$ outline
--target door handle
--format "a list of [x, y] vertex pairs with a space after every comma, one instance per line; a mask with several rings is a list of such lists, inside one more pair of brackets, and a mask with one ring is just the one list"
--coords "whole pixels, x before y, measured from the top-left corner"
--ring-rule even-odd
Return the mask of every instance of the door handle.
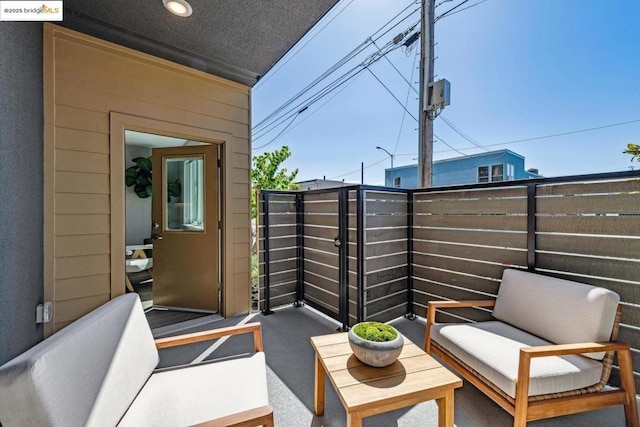
[[159, 240], [163, 239], [163, 236], [158, 234], [153, 234], [151, 237], [152, 240]]

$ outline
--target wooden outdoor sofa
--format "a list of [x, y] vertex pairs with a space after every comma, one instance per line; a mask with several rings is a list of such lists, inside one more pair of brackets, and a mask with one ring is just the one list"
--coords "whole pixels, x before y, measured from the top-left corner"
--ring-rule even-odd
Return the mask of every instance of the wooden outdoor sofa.
[[[274, 426], [273, 412], [268, 403], [265, 360], [260, 323], [255, 323], [154, 340], [137, 294], [126, 294], [110, 301], [0, 367], [0, 422], [3, 427], [22, 426], [183, 426], [190, 425], [223, 426]], [[219, 338], [244, 333], [253, 333], [254, 352], [244, 356], [168, 369], [156, 369], [159, 361], [158, 349]]]
[[[630, 346], [616, 341], [620, 316], [619, 296], [610, 290], [513, 269], [505, 269], [496, 301], [432, 301], [428, 302], [425, 344], [425, 350], [440, 357], [450, 366], [514, 417], [514, 426], [524, 426], [529, 421], [586, 411], [617, 405], [624, 405], [626, 425], [637, 427], [639, 422]], [[492, 315], [495, 320], [472, 323], [435, 323], [436, 310], [465, 307], [493, 307]], [[614, 353], [617, 353], [621, 388], [605, 387], [611, 372]]]

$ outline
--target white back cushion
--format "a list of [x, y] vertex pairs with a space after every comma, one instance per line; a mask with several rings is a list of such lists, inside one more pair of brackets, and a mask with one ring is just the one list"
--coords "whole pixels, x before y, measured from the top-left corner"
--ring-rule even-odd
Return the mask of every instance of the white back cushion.
[[138, 296], [132, 293], [118, 297], [101, 306], [6, 364], [0, 368], [0, 421], [3, 425], [56, 426], [81, 426], [116, 425], [158, 364], [158, 354]]
[[[505, 269], [493, 313], [495, 318], [556, 344], [576, 343], [609, 340], [614, 322], [619, 298], [613, 291], [580, 283], [512, 269]], [[600, 360], [604, 357], [604, 353], [591, 353], [587, 356]]]

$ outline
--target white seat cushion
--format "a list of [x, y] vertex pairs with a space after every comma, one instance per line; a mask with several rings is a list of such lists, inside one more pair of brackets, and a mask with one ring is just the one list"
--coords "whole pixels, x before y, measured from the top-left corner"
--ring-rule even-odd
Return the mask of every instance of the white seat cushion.
[[221, 362], [214, 362], [157, 372], [153, 374], [121, 421], [119, 426], [179, 426], [192, 425], [269, 404], [266, 382], [266, 366], [264, 352], [259, 352], [250, 356]]
[[103, 426], [116, 425], [158, 364], [158, 354], [138, 295], [134, 293], [117, 297], [81, 318], [14, 359], [0, 368], [0, 421], [3, 425], [71, 427], [76, 426]]
[[[557, 344], [562, 344], [601, 341], [608, 341], [610, 338], [620, 297], [610, 290], [585, 284], [512, 269], [505, 269], [493, 312], [494, 318]], [[592, 359], [602, 360], [605, 352], [589, 354]]]
[[153, 258], [138, 258], [136, 259], [129, 259], [125, 260], [126, 273], [132, 273], [144, 271], [153, 268]]
[[[490, 321], [470, 324], [436, 324], [431, 326], [431, 338], [446, 349], [457, 358], [476, 371], [514, 399], [518, 372], [519, 354], [520, 348], [552, 344], [546, 341], [500, 321]], [[590, 386], [599, 382], [602, 372], [602, 363], [579, 355], [533, 358], [531, 362], [529, 396], [567, 391]]]

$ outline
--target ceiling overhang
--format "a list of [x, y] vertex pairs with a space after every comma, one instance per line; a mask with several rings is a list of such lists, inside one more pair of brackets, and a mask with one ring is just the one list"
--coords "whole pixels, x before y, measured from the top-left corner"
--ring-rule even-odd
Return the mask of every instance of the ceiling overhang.
[[92, 2], [84, 0], [64, 0], [64, 20], [61, 25], [102, 39], [247, 85], [252, 86], [270, 69], [336, 4], [338, 0], [297, 0], [293, 3], [289, 0], [188, 0], [193, 8], [193, 16], [185, 18], [172, 15], [165, 9], [161, 0], [134, 2], [126, 0], [111, 0], [107, 2]]

